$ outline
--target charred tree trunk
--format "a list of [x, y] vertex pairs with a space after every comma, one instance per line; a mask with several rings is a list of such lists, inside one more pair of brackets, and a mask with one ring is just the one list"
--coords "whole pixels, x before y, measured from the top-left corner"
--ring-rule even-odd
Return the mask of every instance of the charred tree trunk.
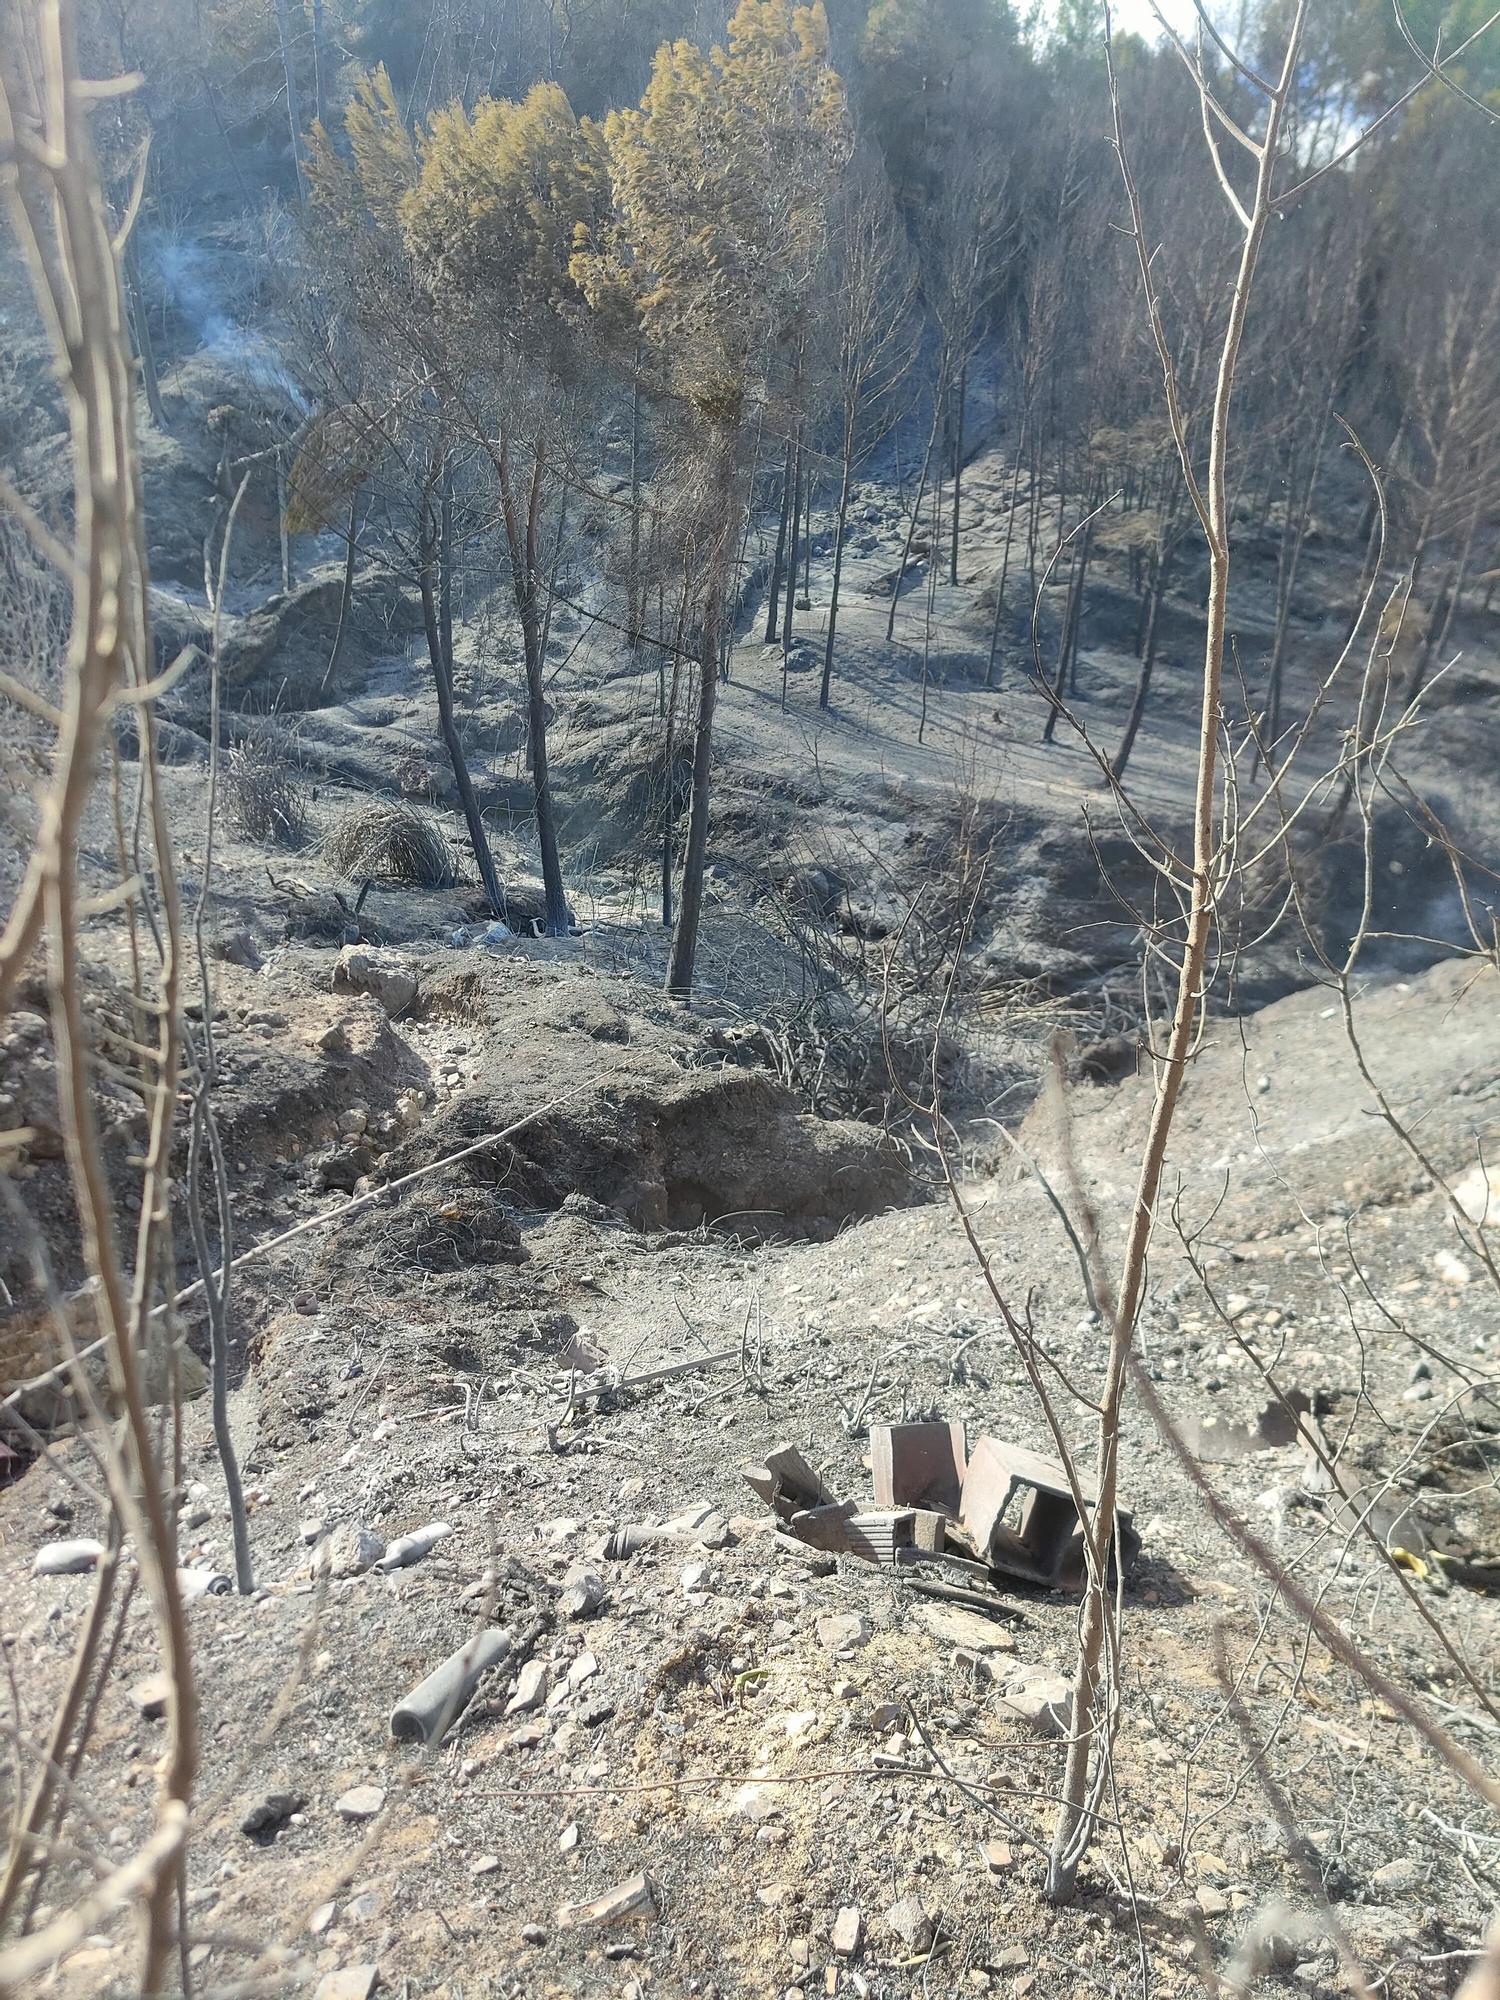
[[287, 595], [293, 586], [294, 578], [287, 521], [287, 502], [283, 454], [278, 447], [274, 456], [274, 472], [282, 595]]
[[789, 656], [793, 639], [799, 562], [801, 548], [802, 486], [804, 463], [802, 428], [798, 423], [791, 487], [789, 544], [785, 584], [785, 600], [781, 629], [782, 651], [782, 707], [786, 705], [786, 690]]
[[511, 561], [514, 592], [522, 633], [528, 704], [528, 740], [540, 862], [543, 876], [546, 935], [567, 936], [571, 921], [562, 877], [549, 772], [542, 622], [539, 608], [540, 586], [538, 539], [543, 492], [543, 460], [539, 449], [535, 451], [522, 522], [511, 475], [508, 439], [501, 435], [499, 458], [502, 509]]
[[685, 1001], [691, 996], [702, 911], [712, 770], [713, 732], [727, 552], [735, 540], [733, 437], [717, 439], [712, 477], [717, 493], [718, 530], [707, 554], [707, 574], [699, 644], [699, 684], [694, 736], [691, 796], [678, 911], [669, 960], [666, 989], [671, 996]]
[[679, 694], [688, 593], [685, 578], [675, 629], [670, 688], [666, 694], [663, 742], [663, 780], [665, 791], [663, 803], [661, 867], [661, 922], [664, 929], [671, 930], [673, 922], [674, 835], [676, 811], [675, 761], [676, 737], [676, 717]]
[[785, 453], [782, 480], [781, 504], [777, 540], [767, 595], [767, 614], [763, 641], [768, 645], [776, 643], [780, 626], [780, 605], [793, 486], [793, 444], [788, 438]]
[[[938, 439], [946, 388], [946, 358], [940, 360], [939, 377], [934, 399], [933, 419], [923, 459], [916, 498], [911, 513], [900, 565], [893, 583], [886, 633], [887, 642], [893, 638], [895, 619], [926, 492], [927, 484]], [[936, 548], [929, 551], [929, 563], [937, 561]]]
[[126, 237], [122, 259], [130, 328], [148, 411], [152, 421], [158, 428], [166, 428], [153, 343], [140, 272], [139, 252], [133, 228]]
[[845, 538], [852, 478], [852, 450], [846, 437], [835, 525], [835, 544], [829, 608], [819, 700], [820, 709], [829, 709], [835, 643], [835, 637]]
[[1006, 588], [1023, 459], [1024, 438], [1018, 438], [1012, 479], [1005, 540], [993, 614], [985, 679], [985, 687], [992, 686], [1004, 608]]
[[1077, 584], [1079, 572], [1079, 549], [1076, 543], [1072, 550], [1062, 632], [1059, 639], [1058, 658], [1051, 686], [1051, 697], [1042, 735], [1042, 743], [1050, 745], [1054, 738], [1064, 687], [1076, 601]]
[[960, 506], [966, 402], [967, 368], [967, 363], [960, 370], [957, 390], [957, 402], [953, 448], [953, 506], [949, 574], [949, 583], [955, 586], [959, 583], [958, 567], [960, 527]]
[[450, 762], [472, 850], [491, 913], [498, 918], [503, 915], [504, 899], [454, 714], [451, 649], [444, 643], [445, 620], [438, 605], [450, 601], [449, 563], [445, 559], [429, 493], [423, 496], [419, 525], [419, 576], [424, 628], [437, 697], [440, 728]]
[[319, 690], [320, 694], [327, 690], [340, 662], [347, 633], [349, 613], [352, 605], [353, 585], [357, 557], [361, 494], [357, 491], [351, 496], [346, 538], [346, 547], [335, 633], [328, 662]]
[[641, 503], [640, 458], [640, 425], [641, 403], [639, 379], [640, 351], [637, 345], [632, 373], [632, 390], [630, 448], [630, 508], [627, 592], [627, 645], [633, 654], [639, 648], [644, 620], [642, 597], [640, 513]]
[[302, 122], [287, 0], [274, 0], [276, 27], [286, 95], [286, 103], [292, 155], [299, 201], [305, 204], [306, 192], [302, 140]]
[[1092, 509], [1082, 537], [1076, 575], [1070, 601], [1064, 642], [1063, 677], [1070, 695], [1076, 694], [1077, 664], [1080, 641], [1083, 604], [1094, 529], [1094, 516]]
[[718, 677], [718, 652], [723, 582], [721, 565], [716, 561], [710, 576], [700, 632], [698, 704], [695, 722], [691, 801], [683, 865], [680, 904], [673, 933], [666, 987], [671, 996], [685, 1001], [691, 996], [702, 910], [712, 763], [712, 735]]
[[1131, 706], [1120, 746], [1110, 767], [1117, 782], [1123, 779], [1145, 711], [1149, 694], [1156, 650], [1158, 625], [1157, 614], [1161, 599], [1161, 593], [1153, 588], [1150, 618]]

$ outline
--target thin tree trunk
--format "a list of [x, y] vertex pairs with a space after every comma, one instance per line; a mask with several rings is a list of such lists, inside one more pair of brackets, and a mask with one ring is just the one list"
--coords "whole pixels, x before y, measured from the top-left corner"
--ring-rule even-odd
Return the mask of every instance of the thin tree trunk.
[[640, 349], [637, 343], [632, 371], [632, 388], [630, 446], [630, 514], [627, 592], [627, 645], [632, 654], [639, 648], [644, 617], [642, 602], [640, 511], [641, 494], [640, 471], [640, 426], [641, 402], [639, 381]]
[[320, 126], [326, 125], [326, 73], [327, 65], [323, 0], [311, 0], [312, 40], [314, 67], [315, 118]]
[[[1110, 766], [1116, 783], [1122, 779], [1146, 710], [1158, 640], [1158, 616], [1164, 593], [1164, 581], [1159, 583], [1154, 574], [1149, 601], [1149, 613], [1135, 689], [1120, 746]], [[1168, 550], [1159, 557], [1155, 569], [1159, 572], [1164, 570], [1170, 555]]]
[[716, 563], [709, 581], [700, 634], [698, 705], [695, 723], [691, 797], [687, 838], [684, 855], [680, 901], [673, 937], [666, 984], [669, 995], [685, 1001], [691, 996], [702, 911], [712, 759], [712, 735], [718, 677], [718, 630], [721, 612], [722, 574]]
[[540, 449], [534, 450], [532, 474], [527, 493], [524, 527], [520, 524], [509, 472], [508, 441], [502, 438], [501, 459], [506, 471], [501, 483], [502, 505], [511, 552], [517, 606], [521, 624], [528, 705], [528, 739], [539, 852], [543, 878], [546, 934], [553, 937], [566, 936], [572, 924], [562, 877], [550, 780], [547, 738], [547, 713], [541, 623], [538, 613], [539, 577], [538, 535], [542, 497], [543, 462]]
[[924, 742], [927, 716], [930, 676], [930, 652], [938, 562], [937, 557], [941, 531], [941, 501], [942, 483], [940, 479], [933, 483], [933, 516], [930, 535], [930, 555], [928, 564], [924, 616], [924, 626], [918, 743]]
[[985, 687], [992, 686], [1005, 600], [1005, 596], [1022, 464], [1024, 437], [1018, 437], [1012, 480], [1005, 538], [991, 630], [985, 680]]
[[718, 501], [715, 539], [707, 554], [707, 577], [699, 645], [699, 686], [694, 738], [691, 798], [678, 913], [673, 933], [666, 984], [668, 994], [685, 1002], [691, 995], [702, 912], [712, 769], [712, 737], [718, 679], [719, 629], [722, 617], [726, 551], [734, 541], [735, 523], [731, 518], [734, 488], [733, 439], [719, 437], [714, 448], [716, 462], [711, 470]]
[[967, 362], [961, 368], [957, 390], [957, 407], [953, 454], [953, 511], [951, 527], [950, 583], [955, 586], [959, 583], [958, 567], [960, 528], [960, 505], [966, 402]]
[[[419, 578], [425, 634], [437, 697], [440, 728], [451, 766], [474, 857], [493, 917], [503, 916], [504, 899], [478, 802], [474, 791], [454, 713], [451, 654], [444, 648], [442, 619], [439, 609], [439, 585], [434, 579], [440, 563], [439, 538], [429, 498], [423, 499], [419, 534]], [[446, 578], [441, 589], [447, 596]]]
[[284, 462], [281, 450], [277, 449], [274, 456], [275, 486], [282, 595], [290, 593], [294, 581], [288, 529]]
[[811, 565], [815, 476], [815, 458], [809, 455], [803, 481], [803, 510], [804, 524], [802, 540], [802, 608], [810, 609], [811, 587]]
[[1423, 644], [1422, 667], [1424, 676], [1433, 656], [1445, 646], [1449, 635], [1466, 580], [1485, 499], [1485, 490], [1482, 485], [1469, 519], [1462, 549], [1448, 581], [1443, 617], [1439, 626], [1436, 616], [1436, 607]]
[[353, 586], [357, 555], [361, 494], [357, 489], [351, 497], [346, 538], [346, 547], [336, 627], [329, 658], [319, 689], [320, 695], [327, 690], [340, 662], [347, 633], [349, 613], [352, 605]]
[[302, 143], [302, 122], [287, 0], [273, 0], [280, 56], [283, 70], [291, 148], [299, 201], [305, 204], [306, 192]]
[[1063, 693], [1076, 597], [1076, 588], [1079, 569], [1079, 545], [1075, 542], [1071, 550], [1068, 587], [1062, 631], [1059, 638], [1058, 657], [1051, 688], [1051, 696], [1042, 736], [1043, 744], [1049, 744], [1053, 741]]
[[558, 516], [549, 567], [545, 610], [543, 614], [539, 652], [544, 674], [554, 606], [556, 599], [556, 583], [560, 571], [561, 551], [565, 532], [568, 490], [564, 483], [560, 491]]
[[1094, 529], [1093, 506], [1082, 537], [1075, 583], [1070, 602], [1063, 662], [1064, 678], [1070, 697], [1077, 693], [1077, 664], [1080, 642], [1083, 604]]
[[747, 570], [748, 547], [752, 522], [754, 489], [760, 468], [761, 424], [758, 419], [747, 489], [752, 501], [745, 507], [739, 540], [738, 559], [734, 570], [727, 614], [721, 621], [720, 658], [720, 680], [727, 683], [731, 677], [731, 660]]
[[166, 428], [153, 343], [141, 277], [139, 255], [135, 232], [132, 228], [126, 238], [123, 255], [123, 264], [130, 328], [149, 415], [158, 428]]
[[829, 709], [835, 645], [835, 637], [848, 510], [852, 479], [852, 447], [846, 434], [835, 528], [835, 544], [830, 599], [819, 701], [820, 709]]
[[[1215, 877], [1218, 737], [1225, 653], [1230, 554], [1226, 475], [1230, 411], [1256, 263], [1271, 214], [1272, 177], [1279, 157], [1282, 119], [1292, 87], [1308, 1], [1298, 0], [1278, 83], [1270, 98], [1212, 401], [1207, 488], [1193, 497], [1210, 550], [1209, 598], [1202, 675], [1191, 877], [1186, 926], [1181, 941], [1175, 1004], [1167, 1044], [1156, 1067], [1156, 1098], [1142, 1156], [1117, 1295], [1109, 1315], [1109, 1353], [1100, 1411], [1095, 1505], [1087, 1524], [1089, 1584], [1083, 1604], [1068, 1750], [1044, 1893], [1053, 1903], [1070, 1900], [1093, 1827], [1087, 1813], [1090, 1771], [1110, 1614], [1109, 1570], [1115, 1543], [1121, 1413], [1143, 1293], [1167, 1146], [1203, 1007], [1203, 986], [1217, 909]], [[1125, 166], [1133, 230], [1158, 349], [1163, 357], [1175, 434], [1188, 472], [1186, 434], [1177, 421], [1174, 380], [1157, 313], [1139, 199]], [[1125, 162], [1112, 55], [1106, 43], [1117, 150]]]
[[[886, 633], [887, 642], [893, 638], [895, 618], [927, 487], [927, 483], [938, 439], [943, 404], [946, 393], [946, 357], [940, 360], [938, 385], [935, 393], [932, 425], [924, 454], [915, 502], [911, 511], [901, 562], [893, 583]], [[938, 560], [936, 548], [929, 551], [929, 563]]]
[[687, 581], [685, 576], [675, 629], [670, 690], [666, 697], [664, 736], [664, 787], [661, 869], [661, 925], [669, 931], [673, 924], [673, 890], [675, 803], [675, 731], [688, 597]]
[[[1332, 390], [1324, 404], [1323, 418], [1306, 478], [1301, 487], [1296, 508], [1289, 513], [1278, 557], [1277, 603], [1272, 655], [1267, 676], [1267, 705], [1262, 734], [1268, 761], [1274, 754], [1274, 747], [1280, 736], [1285, 657], [1290, 628], [1291, 606], [1311, 516], [1311, 508], [1332, 413], [1333, 397]], [[1251, 778], [1253, 783], [1262, 761], [1259, 743], [1252, 759]]]
[[780, 624], [780, 604], [793, 486], [793, 446], [789, 437], [786, 446], [782, 482], [780, 515], [777, 540], [767, 595], [767, 612], [764, 636], [765, 645], [776, 643]]
[[789, 542], [785, 584], [785, 601], [782, 624], [783, 676], [785, 681], [786, 661], [793, 640], [798, 568], [801, 545], [801, 502], [804, 461], [802, 429], [799, 421], [796, 439], [791, 490]]

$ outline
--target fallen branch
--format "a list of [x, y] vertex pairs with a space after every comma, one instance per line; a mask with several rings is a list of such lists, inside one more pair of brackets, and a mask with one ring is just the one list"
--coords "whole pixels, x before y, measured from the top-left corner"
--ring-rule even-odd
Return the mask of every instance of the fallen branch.
[[627, 1375], [619, 1375], [613, 1370], [607, 1370], [571, 1387], [571, 1403], [685, 1377], [690, 1374], [739, 1359], [741, 1350], [736, 1346], [685, 1361]]

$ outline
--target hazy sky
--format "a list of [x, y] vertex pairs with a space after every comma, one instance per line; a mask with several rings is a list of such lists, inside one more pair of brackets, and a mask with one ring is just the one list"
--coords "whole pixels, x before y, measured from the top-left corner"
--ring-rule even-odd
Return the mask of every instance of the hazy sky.
[[[1148, 0], [1113, 0], [1112, 11], [1116, 31], [1131, 31], [1154, 37], [1160, 32]], [[1161, 0], [1162, 10], [1175, 27], [1181, 30], [1193, 19], [1192, 0]]]

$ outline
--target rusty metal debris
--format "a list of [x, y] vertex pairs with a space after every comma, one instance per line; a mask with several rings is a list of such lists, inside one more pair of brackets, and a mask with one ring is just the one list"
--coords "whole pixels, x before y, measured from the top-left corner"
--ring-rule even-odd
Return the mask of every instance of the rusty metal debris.
[[[874, 1508], [835, 1497], [794, 1446], [784, 1446], [744, 1473], [748, 1482], [778, 1517], [779, 1533], [818, 1551], [845, 1554], [900, 1573], [916, 1590], [995, 1613], [994, 1591], [1003, 1578], [1075, 1592], [1084, 1584], [1084, 1540], [1078, 1501], [1091, 1508], [1098, 1498], [1092, 1481], [1027, 1448], [982, 1435], [970, 1449], [964, 1423], [932, 1422], [870, 1427]], [[1118, 1544], [1128, 1568], [1140, 1548], [1128, 1514], [1117, 1514]]]

